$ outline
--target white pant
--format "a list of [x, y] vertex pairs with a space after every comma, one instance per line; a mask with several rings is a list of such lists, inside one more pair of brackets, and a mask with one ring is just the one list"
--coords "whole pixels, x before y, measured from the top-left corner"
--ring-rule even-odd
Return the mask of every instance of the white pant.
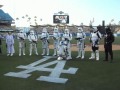
[[14, 46], [13, 44], [7, 44], [7, 52], [8, 54], [12, 54], [15, 53]]
[[22, 51], [24, 55], [25, 53], [25, 42], [23, 41], [19, 41], [19, 54], [20, 56]]
[[[99, 50], [96, 50], [94, 53], [92, 50], [91, 55], [92, 56], [88, 59], [95, 59], [95, 56], [96, 56], [96, 60], [99, 60]], [[96, 54], [96, 55], [95, 55], [95, 54]]]
[[36, 43], [30, 43], [30, 49], [29, 47], [30, 53], [30, 55], [32, 55], [32, 51], [34, 47], [34, 49], [35, 53], [38, 54], [37, 50], [37, 46]]
[[42, 55], [45, 55], [46, 52], [48, 56], [49, 54], [49, 44], [47, 40], [45, 39], [46, 40], [42, 40], [42, 48], [43, 50]]
[[82, 42], [77, 42], [78, 52], [78, 56], [76, 57], [81, 57], [81, 54], [83, 59], [84, 57], [85, 51], [84, 50], [85, 46], [84, 42], [80, 43]]
[[59, 44], [59, 40], [54, 40], [54, 45], [53, 43], [54, 47], [54, 54], [52, 55], [56, 55], [57, 53], [57, 49]]

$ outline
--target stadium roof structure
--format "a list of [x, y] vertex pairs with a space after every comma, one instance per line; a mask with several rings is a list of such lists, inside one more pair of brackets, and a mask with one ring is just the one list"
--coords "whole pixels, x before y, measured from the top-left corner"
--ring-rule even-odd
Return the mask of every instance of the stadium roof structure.
[[1, 8], [0, 11], [0, 21], [10, 21], [15, 20], [7, 13], [5, 13]]

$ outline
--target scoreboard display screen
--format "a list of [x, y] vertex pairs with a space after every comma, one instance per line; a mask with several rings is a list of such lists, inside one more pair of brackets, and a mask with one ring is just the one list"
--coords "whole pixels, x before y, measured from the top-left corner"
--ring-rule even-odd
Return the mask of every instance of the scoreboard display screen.
[[69, 22], [69, 15], [53, 15], [53, 23], [64, 24], [68, 24]]

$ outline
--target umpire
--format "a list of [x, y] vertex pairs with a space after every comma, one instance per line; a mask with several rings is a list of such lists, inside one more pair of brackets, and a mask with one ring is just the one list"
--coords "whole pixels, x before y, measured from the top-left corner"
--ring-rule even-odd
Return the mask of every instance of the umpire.
[[108, 26], [106, 29], [106, 34], [105, 35], [104, 42], [105, 56], [105, 60], [103, 61], [108, 61], [108, 53], [110, 55], [111, 59], [110, 63], [111, 62], [113, 61], [113, 57], [112, 44], [114, 41], [114, 36], [112, 32], [111, 33], [111, 28]]

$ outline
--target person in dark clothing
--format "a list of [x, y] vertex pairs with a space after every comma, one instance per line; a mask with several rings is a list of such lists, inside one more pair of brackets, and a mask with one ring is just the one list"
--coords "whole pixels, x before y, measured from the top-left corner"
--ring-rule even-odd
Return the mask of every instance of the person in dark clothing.
[[111, 59], [110, 63], [111, 62], [113, 61], [113, 57], [112, 44], [113, 43], [115, 38], [114, 37], [113, 32], [112, 34], [111, 29], [112, 28], [108, 27], [106, 29], [105, 39], [104, 37], [104, 44], [105, 56], [105, 60], [103, 61], [108, 61], [108, 53], [110, 55]]
[[2, 52], [1, 48], [2, 42], [0, 37], [0, 39], [0, 55]]
[[0, 54], [2, 54], [2, 48], [1, 50], [2, 40], [2, 36], [0, 34]]

